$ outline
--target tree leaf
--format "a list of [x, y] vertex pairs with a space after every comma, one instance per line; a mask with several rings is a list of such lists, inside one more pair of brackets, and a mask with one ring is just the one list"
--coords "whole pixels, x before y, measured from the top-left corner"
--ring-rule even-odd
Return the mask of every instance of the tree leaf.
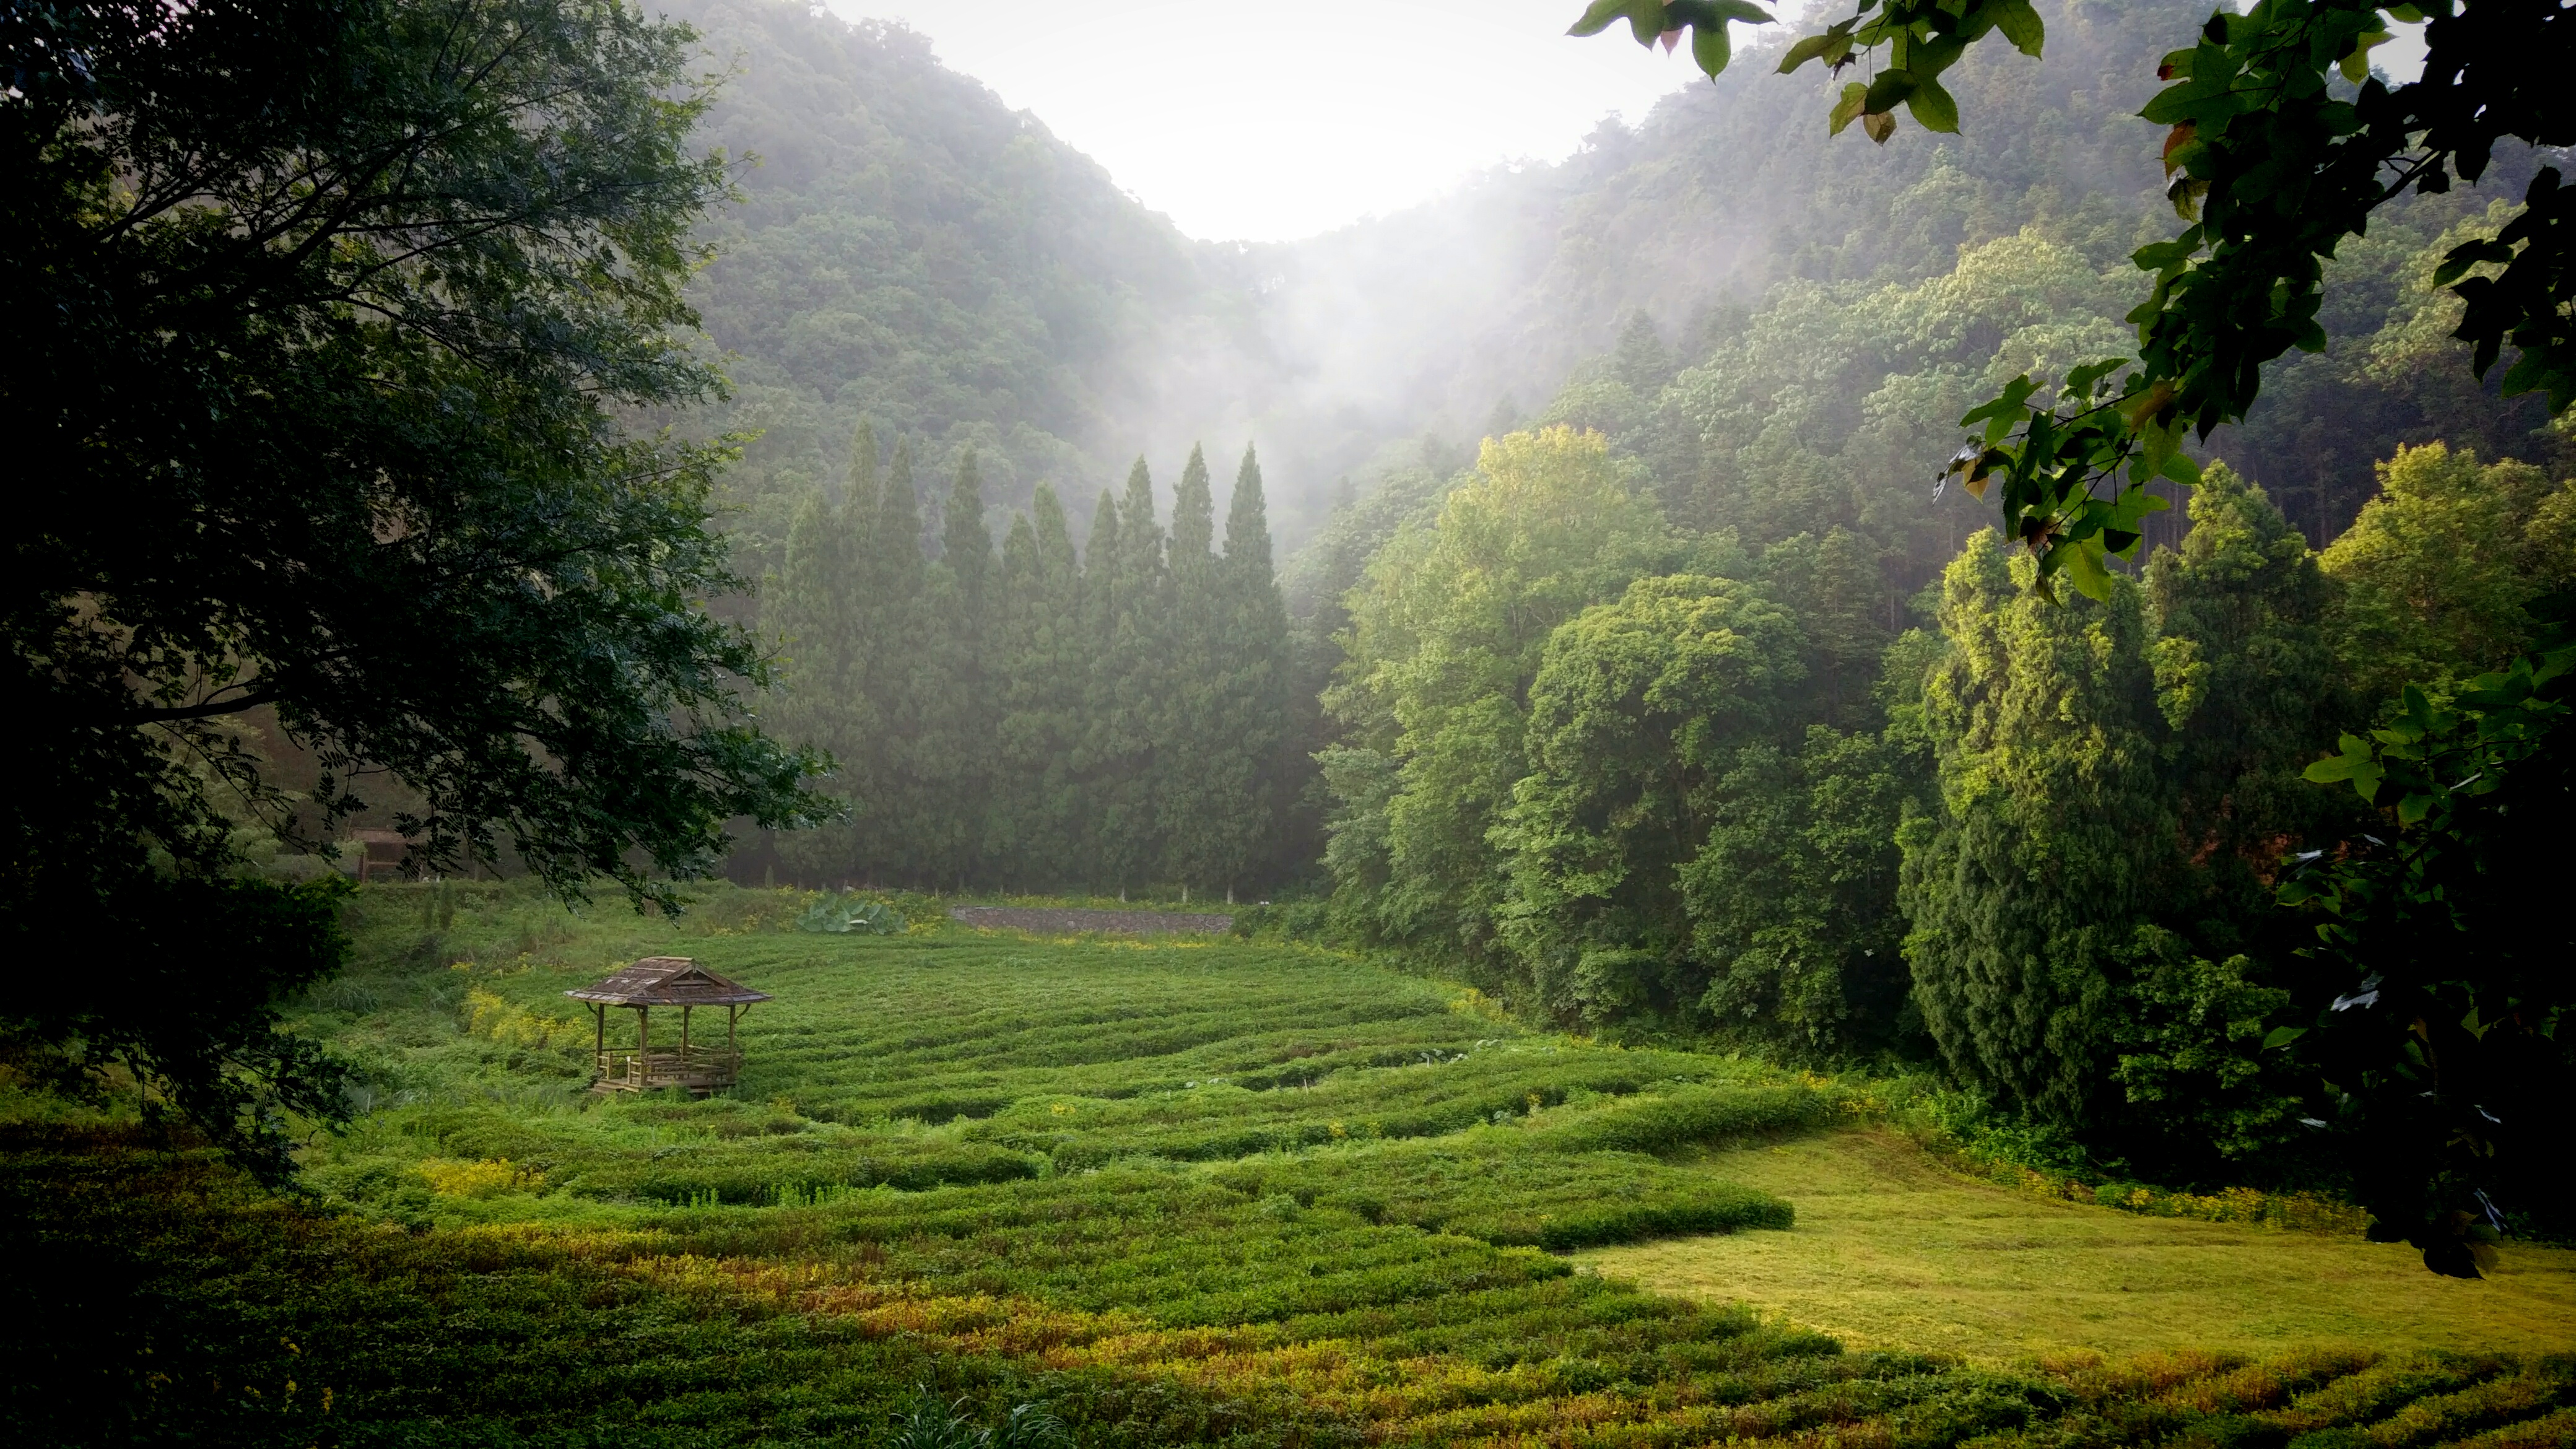
[[1866, 100], [1866, 88], [1861, 82], [1850, 82], [1845, 85], [1840, 98], [1829, 117], [1829, 134], [1837, 135], [1864, 111]]
[[[1569, 30], [1568, 36], [1587, 37], [1599, 34], [1615, 20], [1627, 15], [1639, 0], [1594, 0]], [[1645, 1], [1660, 14], [1661, 6], [1652, 0]]]
[[1920, 76], [1915, 89], [1907, 98], [1908, 110], [1916, 121], [1930, 131], [1955, 134], [1958, 130], [1958, 112], [1956, 100], [1928, 73]]
[[2264, 1036], [2261, 1050], [2276, 1050], [2285, 1048], [2307, 1033], [2308, 1028], [2284, 1025], [2274, 1028]]
[[1713, 79], [1723, 72], [1732, 57], [1727, 23], [1720, 21], [1713, 24], [1695, 26], [1692, 31], [1692, 55], [1701, 70]]
[[1895, 121], [1892, 114], [1865, 112], [1861, 118], [1862, 130], [1874, 142], [1883, 146], [1895, 130]]
[[2005, 0], [1992, 11], [1997, 27], [2019, 52], [2036, 59], [2041, 57], [2044, 40], [2044, 23], [2028, 0]]
[[1833, 43], [1834, 38], [1826, 33], [1803, 37], [1787, 50], [1777, 68], [1777, 73], [1790, 73], [1809, 61], [1821, 58]]
[[1880, 72], [1868, 85], [1865, 113], [1882, 114], [1892, 112], [1895, 106], [1910, 96], [1918, 84], [1918, 79], [1912, 72], [1899, 68], [1891, 67]]
[[2111, 577], [2103, 561], [2105, 546], [2101, 537], [2097, 536], [2060, 543], [2052, 552], [2051, 558], [2063, 558], [2062, 568], [2079, 593], [2097, 601], [2107, 600], [2111, 589]]

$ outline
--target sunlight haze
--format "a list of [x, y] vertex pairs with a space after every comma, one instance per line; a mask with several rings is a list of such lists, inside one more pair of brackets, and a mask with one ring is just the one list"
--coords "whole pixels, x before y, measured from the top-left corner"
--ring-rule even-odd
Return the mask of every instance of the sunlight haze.
[[1581, 7], [1575, 0], [1316, 0], [1288, 7], [1227, 7], [1149, 0], [829, 0], [841, 17], [895, 19], [931, 38], [942, 62], [991, 86], [1009, 106], [1033, 112], [1059, 137], [1104, 165], [1119, 184], [1197, 238], [1268, 241], [1304, 237], [1434, 198], [1471, 172], [1513, 160], [1560, 160], [1609, 114], [1634, 124], [1658, 98], [1699, 78], [1685, 55], [1642, 51], [1619, 32], [1585, 41], [1564, 34]]

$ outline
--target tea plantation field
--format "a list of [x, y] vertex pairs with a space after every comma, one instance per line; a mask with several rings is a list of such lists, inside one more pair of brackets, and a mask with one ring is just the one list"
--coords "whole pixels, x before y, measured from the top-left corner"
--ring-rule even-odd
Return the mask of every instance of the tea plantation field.
[[[1731, 1184], [1705, 1165], [1709, 1150], [1829, 1132], [1872, 1110], [1865, 1089], [1702, 1054], [1621, 1049], [1527, 1031], [1460, 989], [1310, 949], [1214, 938], [1052, 939], [966, 930], [921, 911], [908, 935], [802, 935], [788, 895], [717, 890], [683, 923], [642, 921], [606, 906], [579, 920], [505, 887], [374, 888], [359, 899], [360, 967], [305, 1008], [303, 1026], [367, 1065], [369, 1110], [352, 1132], [311, 1145], [308, 1200], [266, 1198], [202, 1157], [158, 1149], [137, 1124], [9, 1097], [0, 1196], [11, 1253], [79, 1288], [0, 1287], [16, 1441], [284, 1444], [872, 1444], [916, 1385], [995, 1423], [1013, 1404], [1042, 1403], [1084, 1444], [1695, 1444], [1742, 1440], [1825, 1449], [2201, 1444], [2217, 1449], [2513, 1449], [2576, 1440], [2576, 1361], [2324, 1345], [2261, 1361], [2213, 1351], [1971, 1367], [1971, 1356], [1859, 1350], [1736, 1305], [1660, 1295], [1576, 1266], [1571, 1253], [1792, 1225], [1791, 1195]], [[776, 997], [743, 1021], [744, 1084], [728, 1098], [600, 1101], [587, 1093], [591, 1018], [560, 995], [638, 954], [681, 953]]]

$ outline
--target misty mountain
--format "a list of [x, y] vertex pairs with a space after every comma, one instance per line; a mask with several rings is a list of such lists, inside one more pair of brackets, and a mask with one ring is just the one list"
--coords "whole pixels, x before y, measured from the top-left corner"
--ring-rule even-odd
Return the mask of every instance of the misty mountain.
[[1959, 138], [1910, 133], [1888, 148], [1825, 134], [1823, 81], [1775, 75], [1760, 42], [1722, 80], [1680, 90], [1633, 130], [1608, 121], [1565, 163], [1496, 169], [1436, 201], [1301, 242], [1247, 246], [1193, 241], [1121, 190], [1104, 170], [976, 82], [941, 65], [925, 39], [897, 25], [848, 22], [777, 0], [674, 0], [729, 78], [704, 134], [757, 164], [740, 176], [745, 199], [710, 230], [720, 254], [694, 295], [739, 387], [721, 426], [761, 432], [734, 476], [750, 558], [770, 563], [795, 493], [837, 479], [856, 423], [917, 440], [931, 475], [969, 443], [980, 449], [992, 503], [1018, 508], [1040, 478], [1086, 500], [1142, 450], [1166, 467], [1195, 440], [1258, 442], [1270, 465], [1282, 544], [1292, 550], [1321, 523], [1336, 478], [1418, 461], [1426, 431], [1463, 450], [1510, 399], [1535, 408], [1641, 308], [1688, 352], [1708, 321], [1783, 278], [1907, 280], [1946, 270], [1959, 246], [2040, 222], [2074, 233], [2105, 260], [2137, 244], [2154, 216], [2155, 163], [2133, 113], [2153, 81], [2130, 62], [2187, 34], [2198, 12], [2177, 0], [2050, 7], [2049, 60], [1972, 54], [1955, 83], [1970, 125]]
[[926, 477], [945, 477], [962, 449], [975, 446], [991, 503], [1024, 507], [1036, 482], [1049, 479], [1084, 505], [1146, 443], [1137, 421], [1171, 413], [1151, 366], [1171, 336], [1236, 354], [1258, 348], [1241, 288], [1224, 285], [1224, 251], [1191, 241], [1118, 188], [1106, 172], [972, 80], [940, 66], [923, 38], [898, 26], [848, 23], [782, 0], [670, 0], [668, 12], [698, 27], [712, 68], [730, 74], [700, 135], [748, 164], [738, 174], [743, 203], [718, 215], [706, 234], [719, 255], [692, 289], [707, 332], [727, 354], [737, 393], [711, 427], [760, 433], [730, 478], [747, 567], [774, 568], [796, 498], [814, 485], [839, 486], [857, 424], [913, 442]]
[[[894, 24], [850, 23], [779, 0], [674, 0], [730, 76], [705, 134], [758, 164], [740, 177], [745, 199], [710, 230], [721, 253], [694, 293], [739, 387], [718, 425], [761, 433], [732, 477], [747, 565], [773, 568], [796, 495], [839, 480], [855, 425], [913, 441], [925, 477], [945, 477], [964, 446], [977, 447], [996, 522], [1049, 480], [1079, 518], [1141, 452], [1167, 480], [1192, 444], [1260, 447], [1293, 602], [1336, 589], [1394, 522], [1419, 512], [1488, 431], [1539, 416], [1598, 374], [1623, 328], [1642, 312], [1674, 373], [1711, 360], [1785, 287], [1821, 288], [1840, 301], [1949, 275], [1973, 248], [2027, 233], [2103, 276], [2092, 332], [2114, 347], [2134, 250], [2177, 226], [2161, 196], [2157, 130], [2135, 115], [2157, 82], [2140, 59], [2188, 42], [2205, 0], [2076, 0], [2045, 4], [2047, 59], [1979, 46], [1948, 77], [1964, 121], [1958, 136], [1904, 129], [1886, 146], [1826, 131], [1829, 78], [1775, 73], [1787, 27], [1751, 39], [1725, 76], [1676, 91], [1634, 129], [1607, 121], [1563, 163], [1497, 168], [1424, 205], [1298, 242], [1250, 245], [1193, 240], [1118, 188], [1113, 177]], [[2488, 455], [2514, 448], [2537, 419], [2465, 395], [2415, 398], [2402, 368], [2367, 360], [2379, 331], [2413, 325], [2426, 304], [2401, 285], [2407, 259], [2528, 177], [2531, 158], [2502, 157], [2487, 186], [2389, 209], [2337, 274], [2335, 351], [2273, 369], [2285, 400], [2215, 442], [2254, 476], [2302, 490], [2301, 523], [2322, 541], [2348, 522], [2389, 448], [2464, 426]], [[1661, 445], [1598, 406], [1556, 410], [1636, 448], [1664, 447], [1655, 469], [1709, 470], [1702, 417], [1670, 419]], [[1912, 368], [1864, 346], [1840, 360], [1849, 394], [1813, 425], [1845, 428], [1881, 373]], [[1871, 486], [1912, 490], [1947, 446], [1917, 438], [1923, 457], [1886, 449], [1836, 465], [1895, 471]], [[1344, 479], [1390, 497], [1308, 559]], [[1725, 482], [1673, 476], [1658, 484], [1673, 501]], [[1653, 411], [1659, 382], [1640, 380], [1634, 407]], [[1840, 438], [1801, 440], [1832, 456]]]

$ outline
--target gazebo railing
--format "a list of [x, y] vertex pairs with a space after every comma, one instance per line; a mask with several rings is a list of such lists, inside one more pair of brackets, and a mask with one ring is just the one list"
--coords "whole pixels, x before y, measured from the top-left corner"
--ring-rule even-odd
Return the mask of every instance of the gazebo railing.
[[723, 1047], [692, 1044], [684, 1047], [609, 1048], [598, 1051], [595, 1091], [647, 1091], [677, 1086], [699, 1091], [731, 1087], [739, 1078], [743, 1054]]

